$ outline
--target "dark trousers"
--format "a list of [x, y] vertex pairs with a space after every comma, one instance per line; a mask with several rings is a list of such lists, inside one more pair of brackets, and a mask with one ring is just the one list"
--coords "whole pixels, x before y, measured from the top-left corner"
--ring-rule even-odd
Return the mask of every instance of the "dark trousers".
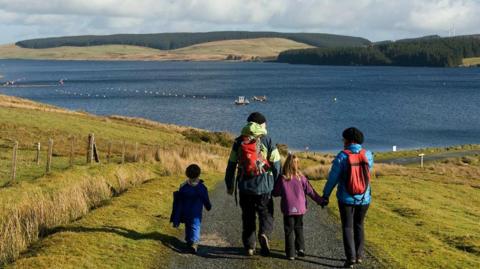
[[294, 216], [284, 216], [284, 222], [285, 244], [285, 250], [287, 257], [294, 257], [296, 251], [301, 250], [305, 250], [304, 242], [303, 227], [303, 215], [296, 215]]
[[240, 193], [240, 204], [242, 211], [242, 222], [243, 226], [242, 237], [243, 244], [246, 249], [253, 249], [256, 245], [256, 216], [258, 213], [259, 223], [259, 235], [264, 234], [268, 236], [270, 235], [273, 229], [273, 212], [274, 214], [273, 200], [270, 194], [254, 195], [250, 194]]
[[364, 252], [364, 221], [369, 205], [351, 205], [339, 203], [339, 208], [342, 225], [343, 239], [345, 253], [346, 259], [352, 261], [358, 258], [363, 258]]

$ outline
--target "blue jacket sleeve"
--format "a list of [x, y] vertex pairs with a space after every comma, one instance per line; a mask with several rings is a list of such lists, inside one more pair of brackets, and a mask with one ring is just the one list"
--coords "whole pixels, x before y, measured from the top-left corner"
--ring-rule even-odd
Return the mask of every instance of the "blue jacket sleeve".
[[331, 193], [340, 180], [343, 162], [344, 157], [342, 153], [339, 153], [335, 159], [333, 160], [331, 169], [328, 178], [327, 182], [323, 190], [323, 197], [327, 198], [328, 199], [330, 197]]

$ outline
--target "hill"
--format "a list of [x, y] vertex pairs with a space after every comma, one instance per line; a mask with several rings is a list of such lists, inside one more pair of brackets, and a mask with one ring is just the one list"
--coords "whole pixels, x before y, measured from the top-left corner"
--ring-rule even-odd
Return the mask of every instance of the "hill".
[[[162, 190], [169, 194], [178, 186], [184, 177], [183, 172], [186, 166], [191, 163], [198, 163], [206, 174], [223, 171], [231, 139], [227, 134], [206, 132], [202, 130], [152, 122], [147, 120], [117, 116], [102, 117], [80, 112], [71, 111], [18, 98], [0, 95], [0, 172], [1, 176], [0, 181], [0, 265], [13, 261], [32, 244], [56, 227], [79, 219], [89, 214], [93, 210], [108, 204], [112, 199], [131, 189], [154, 179], [163, 186]], [[95, 153], [87, 148], [87, 138], [90, 133], [95, 133]], [[98, 162], [88, 163], [86, 159], [87, 153], [98, 156]], [[163, 199], [157, 204], [166, 208], [168, 199]], [[37, 142], [41, 145], [37, 156]], [[53, 140], [49, 151], [49, 139]]]
[[463, 58], [480, 57], [480, 39], [476, 36], [461, 36], [445, 38], [439, 38], [435, 36], [421, 38], [400, 40], [395, 42], [380, 42], [367, 47], [320, 48], [310, 49], [291, 50], [283, 52], [279, 55], [278, 60], [280, 62], [302, 64], [337, 65], [379, 65], [402, 66], [420, 66], [443, 67], [451, 67], [463, 65]]
[[84, 36], [76, 36], [45, 38], [26, 40], [17, 42], [16, 45], [25, 48], [49, 48], [65, 46], [86, 46], [109, 45], [129, 45], [146, 47], [164, 50], [170, 50], [187, 47], [193, 45], [209, 42], [227, 40], [233, 40], [263, 38], [283, 38], [317, 47], [356, 46], [362, 46], [370, 44], [370, 41], [363, 38], [338, 35], [317, 33], [290, 33], [268, 32], [228, 31], [220, 31], [218, 32], [180, 33], [135, 34], [123, 34], [96, 36], [92, 35]]
[[283, 38], [256, 38], [254, 39], [231, 40], [208, 42], [172, 50], [162, 50], [138, 46], [126, 45], [104, 45], [79, 47], [67, 46], [60, 47], [39, 49], [23, 48], [12, 44], [0, 46], [0, 58], [9, 59], [44, 59], [67, 60], [189, 60], [191, 61], [206, 60], [268, 60], [275, 59], [281, 51], [292, 49], [309, 48], [313, 46]]

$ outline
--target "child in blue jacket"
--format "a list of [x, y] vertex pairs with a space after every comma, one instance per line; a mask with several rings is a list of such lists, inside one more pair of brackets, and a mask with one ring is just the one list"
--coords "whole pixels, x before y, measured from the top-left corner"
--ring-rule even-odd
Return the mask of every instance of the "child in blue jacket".
[[193, 164], [187, 167], [186, 172], [187, 179], [174, 194], [174, 200], [171, 221], [174, 227], [178, 227], [180, 223], [185, 223], [185, 240], [188, 246], [193, 253], [196, 253], [198, 249], [198, 243], [200, 240], [200, 236], [202, 216], [203, 206], [209, 211], [212, 207], [209, 198], [207, 188], [199, 178], [201, 171], [200, 166]]

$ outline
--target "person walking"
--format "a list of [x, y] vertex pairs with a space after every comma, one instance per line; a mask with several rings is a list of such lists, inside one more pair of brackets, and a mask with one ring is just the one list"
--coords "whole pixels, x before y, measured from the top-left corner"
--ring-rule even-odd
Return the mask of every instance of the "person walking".
[[364, 256], [365, 235], [364, 234], [364, 220], [371, 201], [370, 170], [373, 166], [373, 156], [371, 152], [363, 148], [364, 136], [362, 132], [353, 126], [344, 130], [342, 134], [344, 146], [344, 150], [339, 153], [334, 160], [329, 174], [327, 182], [323, 190], [323, 196], [324, 200], [323, 205], [327, 205], [329, 197], [336, 185], [337, 187], [337, 197], [342, 225], [343, 241], [346, 259], [345, 268], [353, 268], [353, 265], [362, 263]]
[[298, 157], [294, 153], [290, 153], [284, 163], [283, 168], [282, 175], [275, 185], [272, 195], [281, 197], [281, 209], [284, 216], [285, 251], [288, 260], [294, 260], [296, 255], [303, 258], [305, 255], [305, 248], [303, 228], [303, 216], [307, 211], [307, 200], [306, 196], [308, 196], [318, 204], [323, 204], [323, 199], [317, 193], [311, 185], [306, 177], [302, 174], [300, 170]]
[[184, 183], [182, 183], [178, 191], [174, 192], [174, 199], [172, 208], [172, 212], [170, 220], [173, 224], [173, 226], [178, 228], [181, 222], [185, 224], [185, 240], [189, 250], [193, 253], [197, 253], [198, 249], [198, 245], [200, 240], [203, 209], [204, 207], [208, 211], [210, 211], [212, 207], [208, 194], [208, 190], [203, 181], [199, 178], [201, 173], [201, 168], [195, 164], [191, 164], [186, 169], [186, 174], [187, 178]]
[[247, 123], [243, 128], [240, 136], [235, 139], [232, 148], [226, 170], [225, 181], [228, 194], [237, 196], [237, 187], [239, 193], [240, 205], [242, 212], [242, 241], [247, 255], [251, 256], [255, 254], [256, 244], [256, 221], [258, 213], [259, 226], [258, 239], [260, 243], [262, 255], [270, 255], [269, 237], [273, 229], [273, 216], [274, 210], [273, 201], [271, 193], [278, 177], [281, 168], [280, 159], [280, 155], [275, 145], [267, 134], [266, 123], [266, 117], [259, 112], [255, 112], [250, 114], [247, 119]]

